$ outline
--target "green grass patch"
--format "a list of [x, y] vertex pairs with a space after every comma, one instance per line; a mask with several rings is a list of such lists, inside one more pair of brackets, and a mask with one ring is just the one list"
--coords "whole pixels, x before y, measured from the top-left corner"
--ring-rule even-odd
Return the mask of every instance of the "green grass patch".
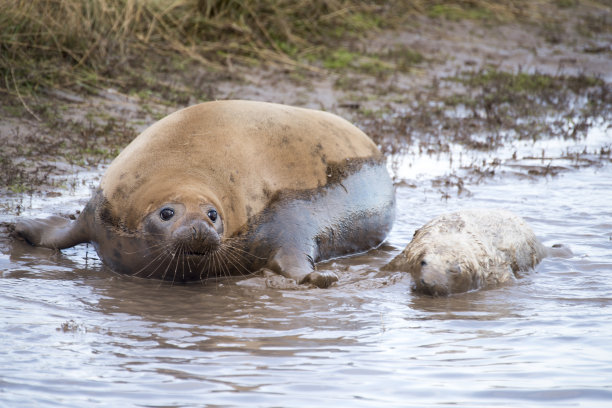
[[566, 9], [576, 7], [579, 1], [575, 0], [554, 0], [554, 4], [558, 7], [562, 9]]
[[346, 69], [350, 67], [354, 67], [355, 63], [360, 58], [360, 54], [343, 49], [339, 49], [334, 51], [326, 57], [323, 62], [323, 66], [327, 69], [335, 70], [342, 69]]
[[323, 61], [323, 67], [330, 70], [339, 71], [345, 71], [350, 70], [365, 74], [379, 77], [383, 77], [391, 73], [396, 68], [394, 64], [383, 60], [377, 55], [362, 54], [343, 49], [339, 49], [327, 55]]
[[426, 58], [419, 52], [407, 46], [403, 45], [399, 45], [392, 48], [385, 53], [380, 55], [381, 57], [394, 63], [396, 69], [402, 71], [406, 72], [416, 65], [420, 64], [426, 61]]
[[487, 20], [491, 19], [496, 15], [489, 9], [475, 5], [470, 4], [470, 2], [466, 2], [466, 4], [439, 4], [431, 5], [428, 10], [428, 16], [435, 18], [443, 18], [452, 21], [457, 21], [465, 19], [476, 20]]
[[345, 27], [349, 28], [349, 26], [352, 30], [363, 31], [367, 31], [376, 29], [381, 28], [384, 24], [383, 16], [371, 13], [359, 12], [348, 15], [348, 20]]
[[576, 76], [554, 76], [538, 73], [527, 73], [523, 72], [515, 73], [511, 73], [494, 69], [487, 69], [477, 72], [467, 72], [458, 77], [448, 78], [448, 80], [460, 82], [472, 88], [476, 87], [485, 89], [494, 94], [504, 94], [515, 97], [519, 95], [545, 95], [567, 89], [577, 93], [593, 87], [600, 87], [604, 85], [604, 81], [600, 78], [582, 75]]

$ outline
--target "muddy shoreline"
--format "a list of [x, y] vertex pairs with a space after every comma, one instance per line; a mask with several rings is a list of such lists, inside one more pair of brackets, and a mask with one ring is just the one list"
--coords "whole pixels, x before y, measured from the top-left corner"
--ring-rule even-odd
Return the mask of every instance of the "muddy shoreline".
[[[164, 99], [163, 94], [154, 92], [126, 95], [114, 89], [106, 89], [94, 94], [79, 94], [69, 90], [48, 90], [31, 100], [11, 101], [0, 108], [4, 118], [0, 124], [0, 139], [3, 149], [0, 159], [0, 211], [4, 222], [22, 213], [29, 196], [52, 198], [68, 194], [80, 184], [96, 183], [95, 179], [80, 178], [78, 174], [102, 173], [104, 166], [137, 134], [158, 119], [179, 108], [211, 99], [254, 99], [327, 110], [349, 119], [372, 137], [389, 157], [392, 172], [397, 158], [408, 153], [433, 155], [449, 152], [450, 145], [460, 145], [469, 150], [492, 152], [489, 163], [476, 164], [463, 175], [448, 175], [431, 183], [451, 185], [460, 192], [464, 185], [494, 174], [496, 166], [515, 157], [496, 157], [495, 149], [514, 140], [533, 140], [583, 137], [591, 126], [603, 126], [603, 132], [610, 132], [612, 104], [612, 31], [580, 33], [580, 25], [592, 10], [585, 6], [578, 9], [568, 23], [563, 34], [552, 40], [543, 26], [512, 23], [492, 27], [477, 21], [450, 21], [416, 16], [411, 25], [400, 30], [372, 32], [366, 39], [346, 44], [346, 49], [356, 50], [342, 68], [289, 70], [265, 65], [256, 68], [233, 65], [224, 72], [212, 74], [206, 70], [186, 72], [184, 78], [170, 78], [176, 88], [186, 92]], [[551, 160], [569, 157], [548, 157], [547, 152], [535, 151], [517, 159], [542, 158], [540, 168], [527, 168], [523, 174], [530, 177], [555, 175], [564, 168], [551, 166]], [[584, 151], [584, 159], [573, 157], [579, 165], [597, 165], [611, 161], [610, 148], [609, 144], [596, 151]], [[397, 183], [414, 184], [414, 180], [404, 180], [394, 173]], [[602, 18], [610, 18], [609, 9]]]
[[[399, 30], [374, 32], [358, 41], [341, 44], [330, 60], [312, 63], [315, 69], [234, 65], [216, 74], [197, 67], [162, 78], [168, 86], [131, 93], [108, 88], [83, 93], [72, 89], [50, 90], [20, 101], [1, 93], [0, 152], [0, 299], [3, 351], [0, 355], [1, 400], [11, 406], [171, 406], [398, 407], [488, 406], [609, 407], [612, 400], [611, 374], [612, 360], [612, 282], [610, 198], [612, 179], [611, 23], [610, 9], [597, 4], [563, 0], [551, 24], [491, 24], [468, 20], [452, 21], [419, 17]], [[383, 246], [365, 253], [317, 264], [317, 270], [335, 272], [340, 280], [327, 289], [271, 284], [264, 275], [180, 285], [117, 274], [103, 265], [91, 244], [79, 245], [58, 252], [10, 240], [6, 231], [17, 217], [75, 216], [82, 209], [111, 159], [139, 132], [164, 115], [182, 107], [207, 100], [230, 98], [256, 99], [329, 110], [349, 119], [371, 135], [388, 157], [388, 167], [396, 182], [397, 217], [393, 228]], [[409, 274], [381, 270], [412, 238], [415, 230], [439, 214], [470, 208], [505, 208], [524, 218], [545, 246], [562, 243], [575, 253], [571, 258], [546, 258], [534, 269], [499, 287], [438, 298], [414, 293]]]

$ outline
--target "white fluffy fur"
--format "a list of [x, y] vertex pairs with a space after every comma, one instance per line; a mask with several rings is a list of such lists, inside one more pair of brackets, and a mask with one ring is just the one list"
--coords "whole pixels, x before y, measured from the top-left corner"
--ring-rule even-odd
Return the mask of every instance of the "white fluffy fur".
[[546, 250], [537, 240], [532, 230], [522, 218], [508, 211], [502, 210], [472, 209], [442, 215], [432, 220], [416, 231], [412, 240], [404, 250], [385, 267], [408, 272], [413, 276], [415, 290], [436, 296], [440, 296], [472, 290], [505, 282], [514, 279], [517, 272], [531, 269], [537, 265], [546, 254]]

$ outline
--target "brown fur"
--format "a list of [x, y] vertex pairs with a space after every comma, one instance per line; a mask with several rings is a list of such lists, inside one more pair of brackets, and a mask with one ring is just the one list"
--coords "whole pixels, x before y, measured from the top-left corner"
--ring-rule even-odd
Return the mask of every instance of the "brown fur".
[[219, 101], [199, 104], [171, 114], [153, 125], [136, 138], [113, 162], [104, 176], [101, 186], [116, 218], [121, 219], [129, 229], [136, 229], [143, 215], [164, 202], [173, 200], [174, 196], [206, 197], [223, 210], [225, 233], [230, 236], [245, 224], [249, 216], [260, 213], [269, 202], [271, 195], [278, 191], [313, 189], [327, 184], [329, 164], [341, 162], [349, 158], [381, 157], [373, 142], [365, 134], [345, 120], [325, 112], [267, 103], [248, 101]]

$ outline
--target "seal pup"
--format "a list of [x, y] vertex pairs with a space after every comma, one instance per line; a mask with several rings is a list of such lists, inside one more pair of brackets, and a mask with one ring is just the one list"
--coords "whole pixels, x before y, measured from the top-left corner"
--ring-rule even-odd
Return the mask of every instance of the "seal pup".
[[46, 219], [20, 220], [15, 225], [15, 235], [33, 245], [60, 249], [86, 242], [93, 243], [102, 261], [115, 271], [135, 276], [180, 282], [199, 281], [230, 275], [246, 275], [266, 268], [301, 283], [326, 287], [338, 279], [334, 273], [315, 271], [315, 262], [368, 250], [382, 243], [394, 222], [395, 195], [384, 157], [369, 137], [344, 119], [326, 112], [261, 102], [235, 100], [207, 102], [177, 111], [154, 124], [133, 140], [115, 159], [106, 171], [97, 190], [75, 222], [57, 216]]
[[383, 268], [387, 270], [397, 270], [409, 272], [413, 279], [413, 287], [415, 291], [435, 296], [445, 296], [450, 294], [464, 292], [498, 284], [514, 279], [517, 272], [531, 270], [547, 255], [559, 256], [568, 255], [570, 251], [567, 247], [546, 248], [537, 239], [532, 230], [522, 218], [509, 211], [488, 209], [469, 209], [441, 215], [430, 221], [415, 232], [412, 240], [402, 252]]

